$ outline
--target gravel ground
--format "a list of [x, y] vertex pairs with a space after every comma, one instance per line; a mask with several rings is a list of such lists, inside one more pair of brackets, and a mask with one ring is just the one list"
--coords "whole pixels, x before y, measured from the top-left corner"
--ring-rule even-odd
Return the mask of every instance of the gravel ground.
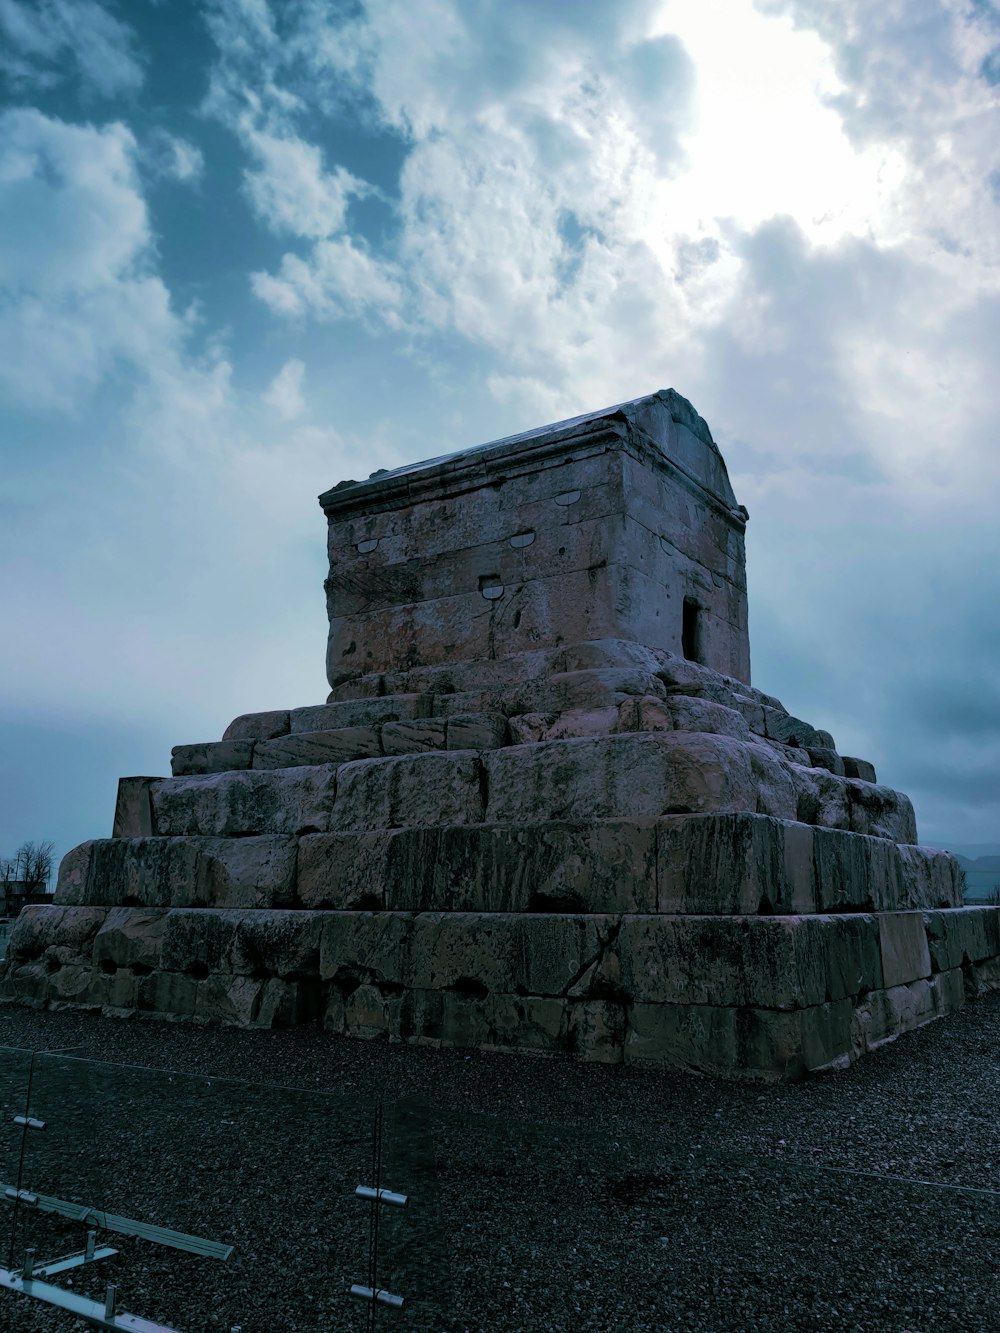
[[[857, 1330], [861, 1333], [1000, 1330], [1000, 995], [992, 995], [865, 1058], [850, 1070], [791, 1086], [727, 1083], [691, 1075], [351, 1041], [314, 1031], [256, 1032], [0, 1007], [0, 1046], [73, 1051], [34, 1060], [31, 1105], [48, 1127], [27, 1141], [22, 1183], [35, 1190], [234, 1245], [232, 1258], [220, 1263], [102, 1230], [98, 1242], [118, 1246], [119, 1257], [72, 1273], [78, 1289], [97, 1296], [113, 1278], [124, 1309], [192, 1333], [326, 1333], [367, 1328], [368, 1311], [345, 1290], [368, 1273], [369, 1213], [352, 1189], [371, 1180], [375, 1098], [384, 1097], [381, 1183], [410, 1194], [411, 1207], [382, 1211], [378, 1283], [407, 1297], [406, 1309], [379, 1311], [375, 1327], [446, 1333], [500, 1330]], [[6, 1184], [17, 1178], [20, 1138], [9, 1117], [23, 1108], [29, 1060], [6, 1054], [0, 1061], [0, 1167]], [[82, 1225], [20, 1209], [13, 1248], [18, 1262], [28, 1243], [47, 1259], [81, 1245]], [[0, 1292], [0, 1329], [16, 1333], [83, 1328], [81, 1322], [21, 1296]], [[1, 1234], [8, 1249], [13, 1207]]]

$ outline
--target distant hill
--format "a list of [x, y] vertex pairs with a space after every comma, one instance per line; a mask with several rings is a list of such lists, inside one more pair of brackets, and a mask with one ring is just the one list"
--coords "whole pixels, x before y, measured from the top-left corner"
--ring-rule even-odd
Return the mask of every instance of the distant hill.
[[966, 902], [985, 901], [1000, 883], [1000, 853], [981, 855], [973, 859], [956, 851], [954, 855], [965, 872], [967, 885]]

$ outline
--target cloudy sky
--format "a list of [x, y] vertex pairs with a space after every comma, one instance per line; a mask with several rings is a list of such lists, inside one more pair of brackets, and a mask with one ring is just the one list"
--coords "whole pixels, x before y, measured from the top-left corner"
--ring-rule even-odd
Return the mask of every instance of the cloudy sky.
[[171, 744], [218, 738], [233, 715], [324, 700], [324, 520], [315, 496], [335, 483], [674, 386], [709, 421], [750, 518], [747, 543], [753, 680], [914, 798], [922, 841], [959, 850], [1000, 844], [1000, 553], [997, 365], [1000, 355], [1000, 7], [991, 0], [286, 0], [0, 0], [0, 606], [0, 854], [27, 838], [54, 838], [58, 850], [109, 832], [118, 775], [168, 773]]

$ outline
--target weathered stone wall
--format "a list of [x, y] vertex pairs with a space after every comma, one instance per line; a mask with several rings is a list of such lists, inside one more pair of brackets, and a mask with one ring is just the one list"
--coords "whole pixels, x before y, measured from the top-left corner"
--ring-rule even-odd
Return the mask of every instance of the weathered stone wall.
[[723, 463], [704, 423], [666, 394], [638, 412], [633, 404], [437, 462], [338, 487], [321, 497], [328, 519], [328, 678], [333, 689], [357, 676], [463, 660], [495, 659], [530, 650], [614, 636], [680, 654], [685, 597], [696, 607], [698, 660], [746, 682], [749, 678], [744, 541], [745, 512], [737, 507]]

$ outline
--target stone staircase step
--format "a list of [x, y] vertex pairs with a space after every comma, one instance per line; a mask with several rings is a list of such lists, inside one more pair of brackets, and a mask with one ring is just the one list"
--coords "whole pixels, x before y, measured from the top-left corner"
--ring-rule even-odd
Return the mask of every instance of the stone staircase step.
[[[241, 837], [183, 835], [101, 839], [82, 844], [66, 855], [60, 868], [56, 903], [83, 909], [93, 905], [261, 907], [343, 910], [535, 912], [636, 912], [672, 914], [793, 915], [918, 909], [927, 912], [962, 906], [962, 886], [953, 861], [945, 852], [759, 815], [734, 814], [490, 824], [474, 823], [308, 834]], [[423, 757], [414, 757], [410, 768], [427, 769]]]
[[294, 731], [267, 738], [200, 743], [173, 747], [170, 766], [173, 777], [200, 776], [251, 769], [277, 769], [326, 764], [341, 764], [355, 760], [435, 750], [488, 750], [503, 747], [508, 741], [508, 720], [499, 713], [473, 713], [405, 720], [392, 720], [309, 731]]
[[601, 1060], [688, 1066], [712, 1072], [779, 1078], [837, 1066], [901, 1032], [961, 1007], [968, 985], [993, 985], [1000, 942], [1000, 911], [994, 908], [825, 915], [669, 915], [634, 913], [341, 912], [197, 908], [45, 906], [25, 908], [10, 939], [6, 997], [262, 1026], [322, 1016], [326, 1029], [355, 1036], [388, 1036], [432, 1044], [563, 1051]]

